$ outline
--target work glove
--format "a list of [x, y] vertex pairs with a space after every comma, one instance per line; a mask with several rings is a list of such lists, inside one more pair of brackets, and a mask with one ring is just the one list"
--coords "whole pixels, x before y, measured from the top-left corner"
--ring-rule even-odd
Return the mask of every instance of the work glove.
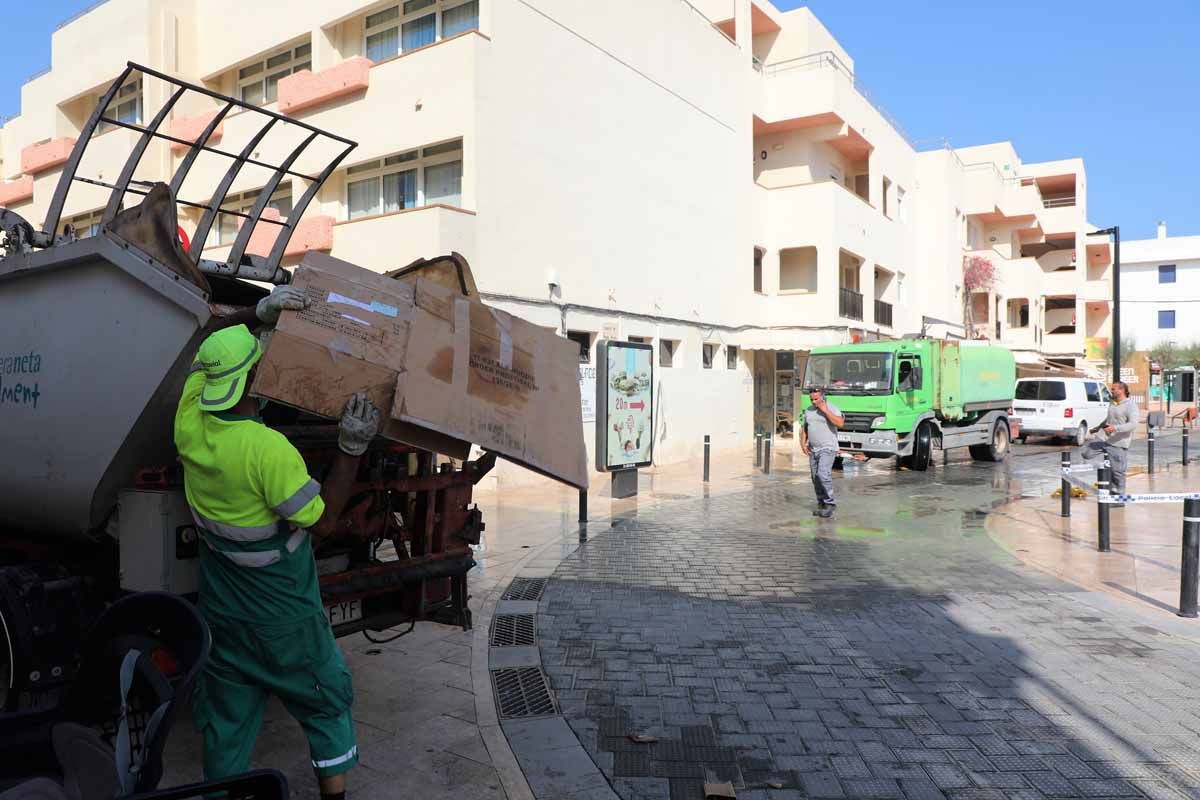
[[380, 412], [364, 392], [359, 392], [352, 396], [345, 406], [339, 425], [338, 447], [346, 454], [357, 457], [363, 454], [378, 431], [380, 422]]
[[307, 307], [308, 301], [302, 289], [288, 285], [276, 286], [272, 293], [259, 301], [256, 307], [256, 317], [267, 325], [273, 325], [278, 321], [280, 314], [283, 310], [301, 310]]

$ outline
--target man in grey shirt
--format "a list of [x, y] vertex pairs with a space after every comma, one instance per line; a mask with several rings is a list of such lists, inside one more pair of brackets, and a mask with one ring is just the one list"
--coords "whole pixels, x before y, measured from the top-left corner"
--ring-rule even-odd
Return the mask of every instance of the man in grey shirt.
[[823, 389], [810, 387], [809, 396], [812, 404], [804, 413], [800, 436], [801, 448], [805, 455], [809, 456], [811, 475], [818, 502], [814, 515], [826, 518], [832, 517], [836, 503], [833, 492], [832, 471], [839, 449], [837, 430], [844, 426], [844, 418], [840, 409], [825, 400]]
[[1130, 398], [1127, 384], [1122, 381], [1114, 381], [1111, 386], [1113, 401], [1109, 407], [1106, 423], [1102, 426], [1092, 429], [1092, 434], [1103, 430], [1104, 438], [1090, 441], [1082, 448], [1081, 453], [1084, 459], [1095, 459], [1106, 456], [1111, 464], [1111, 491], [1116, 494], [1125, 494], [1128, 451], [1139, 420], [1139, 413], [1136, 403]]

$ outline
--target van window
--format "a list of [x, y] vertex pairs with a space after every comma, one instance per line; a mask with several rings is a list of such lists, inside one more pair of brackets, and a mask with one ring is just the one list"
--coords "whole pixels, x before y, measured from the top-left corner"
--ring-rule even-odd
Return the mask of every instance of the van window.
[[1086, 396], [1088, 402], [1102, 402], [1102, 400], [1099, 385], [1094, 382], [1086, 382], [1085, 384]]
[[1022, 400], [1060, 401], [1066, 399], [1065, 384], [1060, 381], [1020, 381], [1017, 386], [1015, 399]]

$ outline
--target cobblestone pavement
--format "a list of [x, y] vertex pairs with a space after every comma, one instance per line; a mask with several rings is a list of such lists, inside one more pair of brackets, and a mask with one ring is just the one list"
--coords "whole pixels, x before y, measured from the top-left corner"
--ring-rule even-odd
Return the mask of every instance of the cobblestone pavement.
[[[839, 515], [831, 522], [810, 517], [812, 489], [800, 480], [746, 479], [745, 490], [629, 512], [562, 562], [542, 595], [537, 616], [539, 651], [564, 716], [618, 795], [627, 799], [701, 800], [705, 781], [732, 781], [740, 799], [909, 798], [1200, 797], [1200, 643], [1186, 623], [1068, 585], [1020, 563], [989, 540], [982, 527], [990, 509], [1019, 495], [1032, 462], [1014, 459], [1011, 468], [965, 463], [923, 474], [868, 471], [839, 480]], [[628, 738], [635, 733], [658, 739], [641, 745]]]

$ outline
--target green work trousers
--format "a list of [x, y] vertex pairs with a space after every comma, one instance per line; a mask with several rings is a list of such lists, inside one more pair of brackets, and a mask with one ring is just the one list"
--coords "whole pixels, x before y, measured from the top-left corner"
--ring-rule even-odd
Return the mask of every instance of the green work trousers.
[[262, 724], [266, 702], [270, 695], [278, 696], [287, 710], [300, 724], [309, 742], [312, 767], [320, 778], [348, 772], [357, 762], [357, 749], [350, 710], [353, 700], [351, 677], [323, 612], [290, 623], [235, 620], [205, 613], [214, 640], [210, 660], [197, 684], [193, 703], [197, 728], [204, 738], [204, 775], [209, 781], [249, 771], [254, 744]]

